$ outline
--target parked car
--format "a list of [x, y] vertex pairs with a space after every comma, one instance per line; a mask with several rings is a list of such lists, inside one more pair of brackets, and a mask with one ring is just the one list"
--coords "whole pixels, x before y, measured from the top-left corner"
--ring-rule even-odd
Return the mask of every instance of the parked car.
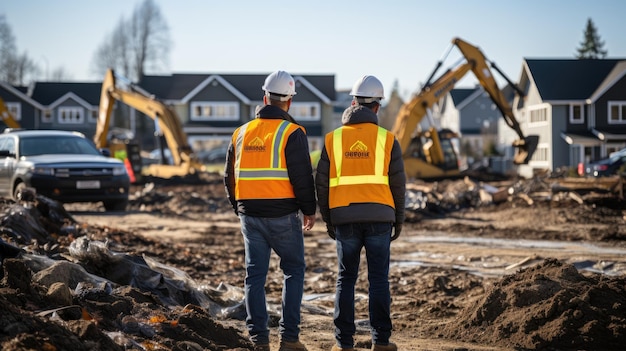
[[47, 130], [6, 130], [0, 137], [0, 195], [17, 200], [21, 192], [26, 188], [34, 188], [37, 193], [63, 203], [92, 202], [102, 202], [107, 211], [125, 211], [128, 202], [130, 179], [125, 166], [121, 160], [108, 157], [94, 146], [96, 145], [81, 133], [65, 131]]
[[584, 166], [584, 175], [587, 176], [597, 177], [610, 176], [618, 174], [621, 172], [624, 172], [624, 167], [626, 167], [626, 148], [620, 150], [613, 153], [607, 158], [592, 162]]
[[228, 146], [220, 146], [215, 148], [196, 152], [196, 155], [199, 161], [205, 164], [224, 164], [225, 162], [228, 149]]

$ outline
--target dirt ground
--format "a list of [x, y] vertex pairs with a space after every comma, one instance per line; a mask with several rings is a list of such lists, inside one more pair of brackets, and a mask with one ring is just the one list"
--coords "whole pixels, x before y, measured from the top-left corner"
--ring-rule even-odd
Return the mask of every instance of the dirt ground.
[[[221, 179], [217, 174], [203, 178], [202, 183], [160, 182], [134, 186], [128, 212], [108, 213], [98, 204], [76, 204], [61, 206], [42, 197], [16, 204], [9, 200], [2, 201], [0, 256], [4, 263], [0, 291], [0, 344], [2, 350], [249, 350], [243, 319], [244, 250], [238, 220], [226, 200]], [[401, 350], [621, 350], [626, 336], [626, 203], [613, 194], [537, 192], [492, 203], [462, 181], [449, 181], [427, 186], [437, 188], [438, 197], [412, 190], [402, 237], [392, 243], [391, 273], [393, 340]], [[329, 350], [334, 343], [332, 317], [336, 272], [335, 246], [320, 219], [314, 228], [304, 234], [307, 266], [300, 340], [312, 351]], [[363, 263], [357, 289], [357, 351], [372, 348], [367, 323], [367, 273]], [[266, 288], [271, 316], [272, 350], [278, 350], [277, 324], [283, 279], [274, 256]], [[505, 187], [520, 188], [520, 184], [509, 183]], [[504, 184], [492, 183], [491, 190]]]

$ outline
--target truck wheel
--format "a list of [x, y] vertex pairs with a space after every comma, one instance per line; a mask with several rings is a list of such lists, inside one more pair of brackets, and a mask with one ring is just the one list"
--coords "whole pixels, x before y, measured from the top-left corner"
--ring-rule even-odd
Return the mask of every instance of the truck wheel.
[[13, 200], [17, 202], [18, 201], [34, 201], [36, 197], [36, 190], [33, 188], [25, 186], [27, 185], [23, 182], [19, 182], [15, 187], [13, 194]]

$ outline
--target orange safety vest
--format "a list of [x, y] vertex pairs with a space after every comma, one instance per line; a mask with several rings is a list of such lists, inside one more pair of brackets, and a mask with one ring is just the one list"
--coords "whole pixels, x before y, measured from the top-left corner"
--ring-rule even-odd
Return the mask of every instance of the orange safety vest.
[[346, 125], [327, 134], [325, 138], [325, 145], [330, 160], [329, 181], [329, 209], [347, 206], [353, 203], [378, 203], [388, 205], [395, 209], [393, 197], [389, 185], [388, 172], [391, 159], [391, 152], [394, 142], [394, 135], [383, 128], [371, 123], [361, 123], [357, 124]]
[[258, 118], [240, 127], [233, 133], [232, 142], [234, 146], [235, 156], [234, 172], [236, 185], [235, 190], [235, 198], [239, 200], [262, 199], [278, 199], [295, 198], [293, 188], [288, 175], [284, 150], [289, 136], [299, 128], [305, 131], [301, 126], [281, 119], [262, 119]]

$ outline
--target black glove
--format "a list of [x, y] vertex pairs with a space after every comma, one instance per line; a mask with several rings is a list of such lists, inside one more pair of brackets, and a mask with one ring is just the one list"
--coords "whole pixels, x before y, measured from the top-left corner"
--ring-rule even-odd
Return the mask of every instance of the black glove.
[[335, 230], [333, 226], [328, 224], [326, 225], [327, 229], [327, 232], [330, 238], [332, 238], [334, 241], [336, 237], [335, 234]]
[[394, 226], [394, 231], [391, 237], [391, 241], [393, 241], [397, 239], [400, 235], [402, 230], [402, 224], [400, 223], [396, 223]]

